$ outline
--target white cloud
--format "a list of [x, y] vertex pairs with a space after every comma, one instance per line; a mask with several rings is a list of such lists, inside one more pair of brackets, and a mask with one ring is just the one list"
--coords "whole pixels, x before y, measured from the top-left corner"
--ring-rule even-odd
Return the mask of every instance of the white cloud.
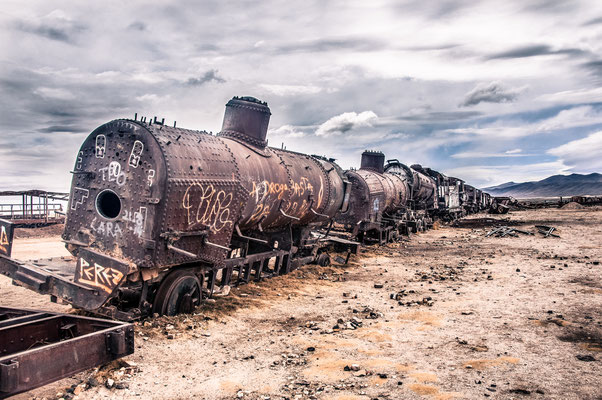
[[602, 131], [598, 131], [584, 138], [571, 141], [560, 146], [548, 150], [549, 154], [556, 156], [573, 169], [581, 171], [599, 171], [602, 167]]
[[602, 113], [595, 110], [590, 106], [581, 106], [560, 111], [557, 115], [551, 118], [547, 119], [540, 123], [537, 127], [537, 132], [544, 132], [590, 125], [602, 123]]
[[534, 154], [523, 154], [519, 148], [515, 150], [511, 150], [501, 153], [493, 153], [470, 151], [462, 152], [451, 155], [452, 158], [459, 159], [482, 158], [492, 158], [515, 157], [522, 157], [531, 156]]
[[75, 98], [74, 94], [69, 91], [65, 89], [60, 88], [56, 88], [40, 87], [33, 92], [45, 98], [65, 100], [70, 100]]
[[158, 102], [162, 100], [162, 97], [152, 93], [150, 94], [149, 93], [139, 96], [138, 95], [135, 99], [142, 103], [154, 103]]
[[321, 92], [322, 90], [319, 86], [306, 85], [289, 85], [267, 84], [262, 84], [259, 86], [279, 96], [293, 95], [304, 94], [315, 94]]
[[553, 93], [540, 95], [537, 99], [538, 100], [555, 103], [589, 103], [602, 102], [602, 86], [590, 89], [583, 89], [569, 90]]
[[268, 135], [269, 138], [277, 136], [284, 138], [295, 138], [304, 137], [306, 134], [302, 131], [291, 125], [283, 125], [276, 129], [270, 129]]
[[478, 126], [466, 128], [461, 128], [445, 130], [446, 133], [486, 136], [490, 139], [497, 138], [517, 138], [525, 136], [571, 128], [576, 128], [589, 126], [598, 124], [602, 124], [602, 112], [596, 110], [590, 106], [579, 106], [563, 110], [554, 116], [538, 122], [528, 123], [524, 121], [518, 120], [505, 121], [499, 120], [484, 126]]
[[318, 136], [324, 136], [344, 133], [360, 127], [371, 127], [378, 120], [378, 116], [372, 111], [365, 111], [360, 113], [352, 112], [348, 112], [332, 117], [318, 127], [315, 134]]

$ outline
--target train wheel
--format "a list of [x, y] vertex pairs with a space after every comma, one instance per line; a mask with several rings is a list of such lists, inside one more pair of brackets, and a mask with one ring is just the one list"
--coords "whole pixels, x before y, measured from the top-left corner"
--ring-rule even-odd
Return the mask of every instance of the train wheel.
[[319, 255], [317, 259], [317, 264], [323, 267], [329, 266], [331, 262], [329, 254], [323, 253]]
[[199, 280], [195, 274], [188, 270], [178, 270], [169, 274], [161, 283], [154, 300], [153, 305], [153, 313], [171, 316], [182, 313], [190, 313], [200, 304], [201, 296], [201, 285]]

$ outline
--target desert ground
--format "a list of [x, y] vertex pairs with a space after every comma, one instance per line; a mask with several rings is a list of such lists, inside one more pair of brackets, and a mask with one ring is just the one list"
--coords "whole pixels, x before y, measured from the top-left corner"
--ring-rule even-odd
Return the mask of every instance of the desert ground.
[[[484, 214], [469, 217], [476, 220], [456, 227], [445, 225], [386, 246], [365, 248], [348, 266], [306, 266], [286, 276], [249, 284], [202, 306], [192, 315], [156, 318], [136, 323], [136, 353], [125, 360], [69, 378], [15, 397], [24, 398], [137, 399], [183, 398], [208, 399], [428, 399], [602, 399], [602, 208], [570, 210], [546, 209], [513, 212], [504, 216], [494, 216], [500, 224], [536, 233], [535, 225], [550, 225], [558, 228], [559, 238], [520, 234], [516, 237], [484, 236], [496, 223], [483, 222]], [[70, 312], [69, 307], [52, 304], [48, 298], [12, 285], [7, 277], [0, 277], [0, 305]], [[25, 259], [66, 254], [57, 236], [42, 238], [22, 238], [15, 241], [14, 257]]]

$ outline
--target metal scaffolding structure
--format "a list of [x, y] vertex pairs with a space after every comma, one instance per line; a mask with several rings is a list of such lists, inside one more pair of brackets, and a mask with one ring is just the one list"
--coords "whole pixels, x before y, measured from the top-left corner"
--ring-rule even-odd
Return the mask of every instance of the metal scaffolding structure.
[[18, 226], [39, 226], [65, 222], [65, 209], [69, 197], [69, 193], [50, 192], [39, 190], [28, 190], [26, 191], [0, 191], [0, 218], [9, 220]]

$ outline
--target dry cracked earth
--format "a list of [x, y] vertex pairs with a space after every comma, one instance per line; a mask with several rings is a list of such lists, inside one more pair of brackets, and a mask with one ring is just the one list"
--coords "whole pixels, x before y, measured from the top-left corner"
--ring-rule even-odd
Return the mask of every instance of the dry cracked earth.
[[[142, 399], [152, 398], [239, 399], [477, 399], [602, 399], [602, 209], [576, 210], [547, 209], [515, 212], [497, 218], [501, 224], [536, 233], [535, 224], [556, 226], [560, 238], [521, 234], [517, 237], [485, 237], [496, 223], [483, 223], [484, 215], [475, 215], [458, 227], [444, 226], [387, 246], [367, 248], [347, 266], [307, 266], [289, 275], [246, 285], [201, 307], [192, 315], [152, 319], [136, 324], [136, 353], [119, 362], [95, 369], [15, 397], [19, 398]], [[49, 303], [47, 298], [11, 285], [6, 277], [0, 277], [0, 305], [68, 311], [67, 307]], [[57, 236], [19, 240], [15, 243], [15, 256], [23, 259], [64, 254]]]

